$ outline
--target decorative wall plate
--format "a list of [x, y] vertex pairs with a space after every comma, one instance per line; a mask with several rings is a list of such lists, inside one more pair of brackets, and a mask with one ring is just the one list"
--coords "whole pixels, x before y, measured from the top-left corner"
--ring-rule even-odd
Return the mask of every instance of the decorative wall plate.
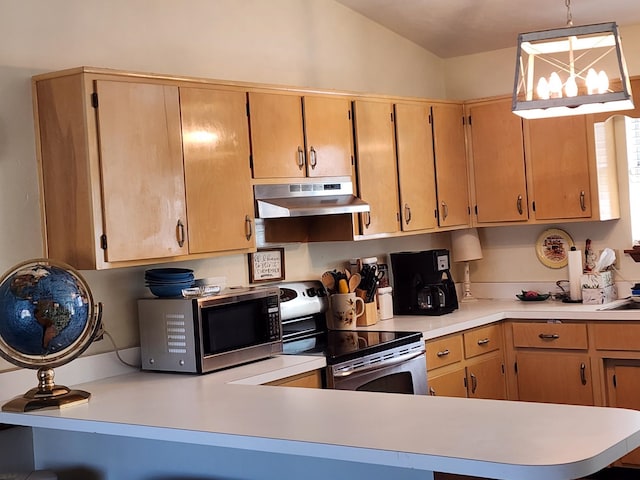
[[575, 245], [569, 234], [563, 230], [559, 229], [548, 229], [540, 235], [536, 243], [536, 252], [539, 259], [545, 266], [552, 268], [562, 268], [568, 265], [568, 253], [571, 247]]

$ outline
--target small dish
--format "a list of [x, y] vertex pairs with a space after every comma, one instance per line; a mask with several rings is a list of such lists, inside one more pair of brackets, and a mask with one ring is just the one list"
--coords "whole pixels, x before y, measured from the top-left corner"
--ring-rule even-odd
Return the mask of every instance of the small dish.
[[539, 294], [536, 296], [527, 296], [524, 294], [516, 294], [516, 296], [519, 300], [524, 301], [542, 301], [547, 300], [550, 296], [550, 294], [546, 293], [548, 294]]
[[640, 303], [640, 295], [633, 295], [630, 297], [632, 301], [639, 303]]

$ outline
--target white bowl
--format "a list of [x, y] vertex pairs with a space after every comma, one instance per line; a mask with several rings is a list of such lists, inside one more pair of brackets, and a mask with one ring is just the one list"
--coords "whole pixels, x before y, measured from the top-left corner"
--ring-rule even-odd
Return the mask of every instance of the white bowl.
[[632, 301], [639, 303], [640, 303], [640, 295], [633, 295], [630, 297]]

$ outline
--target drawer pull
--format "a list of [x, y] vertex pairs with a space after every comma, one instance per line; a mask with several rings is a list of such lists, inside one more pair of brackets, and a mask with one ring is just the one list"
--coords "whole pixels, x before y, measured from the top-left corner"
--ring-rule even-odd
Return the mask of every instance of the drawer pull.
[[438, 351], [437, 354], [438, 357], [441, 357], [449, 355], [450, 352], [449, 349], [446, 349], [442, 351]]
[[541, 333], [540, 335], [539, 333], [539, 338], [544, 339], [551, 339], [551, 340], [560, 338], [558, 334], [545, 334]]
[[429, 390], [429, 395], [432, 396], [436, 396], [436, 392], [434, 388], [432, 387], [430, 387]]
[[473, 373], [469, 376], [471, 377], [471, 382], [472, 386], [471, 393], [474, 394], [475, 394], [477, 387], [477, 378]]
[[582, 385], [586, 385], [587, 384], [586, 373], [586, 367], [585, 363], [581, 363], [580, 368], [580, 376]]
[[479, 339], [477, 342], [478, 345], [484, 345], [489, 343], [490, 339], [489, 338], [485, 338], [483, 339]]

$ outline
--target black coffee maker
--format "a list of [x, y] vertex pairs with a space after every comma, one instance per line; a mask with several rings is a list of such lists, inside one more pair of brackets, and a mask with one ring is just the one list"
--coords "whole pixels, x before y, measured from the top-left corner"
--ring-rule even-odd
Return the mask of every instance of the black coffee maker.
[[450, 260], [449, 251], [445, 249], [439, 249], [417, 252], [399, 252], [390, 254], [391, 265], [393, 280], [393, 299], [394, 315], [440, 315], [452, 312], [458, 308], [458, 303], [455, 285], [450, 272]]

